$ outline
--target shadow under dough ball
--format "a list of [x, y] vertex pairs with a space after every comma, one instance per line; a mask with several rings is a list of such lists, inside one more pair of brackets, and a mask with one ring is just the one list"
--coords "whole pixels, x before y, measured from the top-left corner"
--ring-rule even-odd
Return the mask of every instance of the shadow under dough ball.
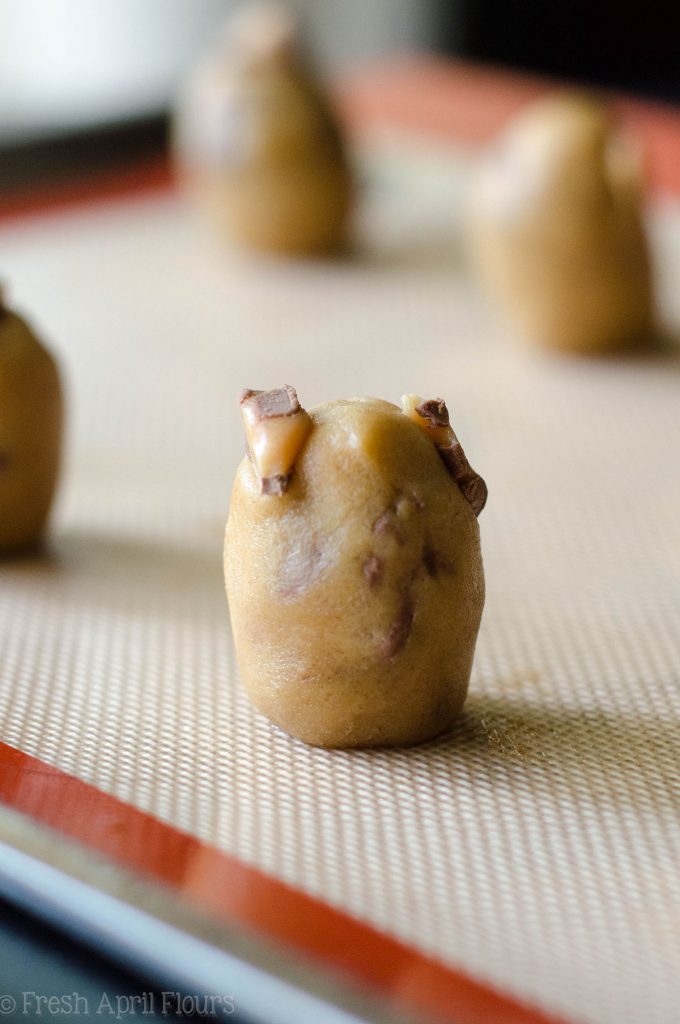
[[313, 745], [341, 748], [414, 744], [432, 737], [448, 728], [465, 701], [484, 600], [484, 579], [477, 517], [486, 500], [486, 485], [470, 466], [451, 427], [444, 401], [404, 396], [401, 408], [375, 398], [335, 401], [304, 412], [292, 387], [266, 392], [244, 391], [241, 402], [249, 452], [237, 471], [226, 530], [225, 575], [235, 645], [242, 679], [255, 705], [283, 730]]
[[63, 402], [59, 373], [55, 361], [22, 318], [5, 307], [0, 296], [0, 555], [35, 547], [41, 541], [46, 525], [58, 476], [62, 436]]
[[296, 23], [288, 10], [275, 6], [257, 5], [242, 12], [230, 22], [217, 48], [200, 62], [181, 94], [175, 119], [174, 146], [180, 171], [191, 193], [225, 237], [244, 248], [284, 254], [307, 254], [331, 251], [344, 245], [352, 197], [352, 182], [341, 131], [322, 88], [299, 51]]
[[635, 142], [615, 129], [604, 106], [583, 95], [561, 94], [539, 100], [522, 113], [483, 159], [472, 188], [467, 227], [473, 259], [481, 279], [519, 335], [541, 347], [594, 354], [649, 345], [654, 337], [653, 301], [648, 246], [643, 223], [640, 154]]

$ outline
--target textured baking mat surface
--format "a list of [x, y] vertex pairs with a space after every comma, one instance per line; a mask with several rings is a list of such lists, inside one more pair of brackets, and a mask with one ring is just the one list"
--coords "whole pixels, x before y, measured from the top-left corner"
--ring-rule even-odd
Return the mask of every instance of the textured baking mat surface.
[[[0, 231], [0, 266], [14, 303], [28, 312], [61, 357], [70, 399], [68, 454], [49, 556], [3, 564], [0, 574], [0, 738], [117, 796], [453, 965], [575, 1020], [601, 1024], [673, 1024], [680, 1016], [680, 359], [671, 357], [597, 363], [542, 358], [523, 353], [504, 338], [469, 281], [455, 245], [446, 167], [433, 160], [407, 203], [409, 164], [389, 163], [363, 225], [367, 242], [355, 260], [309, 263], [235, 260], [210, 243], [175, 197], [129, 201], [36, 218]], [[489, 592], [466, 712], [452, 734], [418, 749], [384, 752], [325, 752], [308, 748], [275, 730], [249, 707], [237, 679], [222, 581], [221, 547], [232, 476], [242, 452], [237, 391], [293, 383], [305, 405], [340, 396], [371, 394], [397, 401], [402, 391], [445, 396], [471, 461], [488, 480], [491, 499], [480, 520]], [[680, 216], [670, 203], [653, 217], [667, 314], [678, 321], [671, 282], [680, 270]]]

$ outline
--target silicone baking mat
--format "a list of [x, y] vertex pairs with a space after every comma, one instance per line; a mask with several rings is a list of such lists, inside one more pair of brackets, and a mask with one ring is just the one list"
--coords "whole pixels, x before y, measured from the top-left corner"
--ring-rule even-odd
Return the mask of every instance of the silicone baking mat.
[[[680, 357], [670, 354], [626, 361], [580, 362], [525, 353], [505, 336], [471, 283], [456, 239], [466, 160], [436, 149], [413, 151], [388, 142], [366, 163], [374, 188], [360, 220], [361, 246], [353, 258], [335, 262], [242, 261], [220, 250], [174, 194], [125, 199], [7, 224], [0, 233], [0, 263], [12, 303], [26, 311], [60, 356], [69, 389], [69, 434], [63, 485], [47, 556], [3, 564], [0, 579], [0, 719], [2, 740], [401, 941], [416, 951], [576, 1023], [667, 1024], [680, 1020]], [[294, 383], [305, 406], [334, 397], [369, 394], [397, 401], [403, 391], [444, 396], [470, 460], [490, 484], [490, 502], [480, 518], [488, 593], [467, 709], [452, 733], [415, 750], [328, 752], [308, 748], [278, 731], [252, 711], [239, 686], [222, 583], [221, 546], [232, 477], [243, 446], [236, 396], [240, 387], [266, 387]], [[665, 316], [678, 321], [672, 284], [680, 270], [680, 213], [667, 201], [653, 216]]]

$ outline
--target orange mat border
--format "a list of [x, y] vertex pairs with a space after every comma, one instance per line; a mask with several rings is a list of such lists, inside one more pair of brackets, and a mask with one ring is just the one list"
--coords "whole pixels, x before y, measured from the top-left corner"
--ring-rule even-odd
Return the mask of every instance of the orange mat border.
[[148, 194], [168, 192], [174, 184], [174, 174], [169, 159], [163, 156], [150, 161], [146, 161], [124, 168], [83, 177], [76, 176], [67, 182], [37, 187], [30, 191], [14, 191], [0, 196], [0, 221], [24, 220], [52, 212], [90, 204], [136, 197], [142, 198]]
[[549, 1017], [491, 989], [392, 938], [133, 807], [21, 751], [0, 742], [0, 802], [154, 880], [163, 883], [204, 912], [232, 924], [239, 923], [293, 949], [322, 966], [385, 997], [396, 1008], [413, 1010], [451, 1024], [558, 1024], [557, 1019]]
[[[573, 84], [488, 66], [424, 55], [395, 58], [354, 73], [338, 83], [337, 94], [342, 114], [352, 131], [366, 133], [377, 127], [392, 125], [421, 136], [478, 146], [490, 140], [528, 102], [554, 89], [574, 88]], [[601, 90], [621, 124], [639, 139], [644, 153], [647, 185], [652, 192], [680, 193], [680, 110], [675, 105], [638, 99], [610, 90]]]

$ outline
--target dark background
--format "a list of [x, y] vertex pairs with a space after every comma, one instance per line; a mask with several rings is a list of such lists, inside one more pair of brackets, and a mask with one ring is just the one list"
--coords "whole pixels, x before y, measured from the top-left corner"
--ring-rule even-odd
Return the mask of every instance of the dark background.
[[584, 3], [549, 0], [440, 0], [442, 27], [442, 48], [445, 52], [600, 85], [613, 86], [644, 95], [673, 100], [680, 100], [680, 4], [655, 0], [642, 2], [601, 0]]

